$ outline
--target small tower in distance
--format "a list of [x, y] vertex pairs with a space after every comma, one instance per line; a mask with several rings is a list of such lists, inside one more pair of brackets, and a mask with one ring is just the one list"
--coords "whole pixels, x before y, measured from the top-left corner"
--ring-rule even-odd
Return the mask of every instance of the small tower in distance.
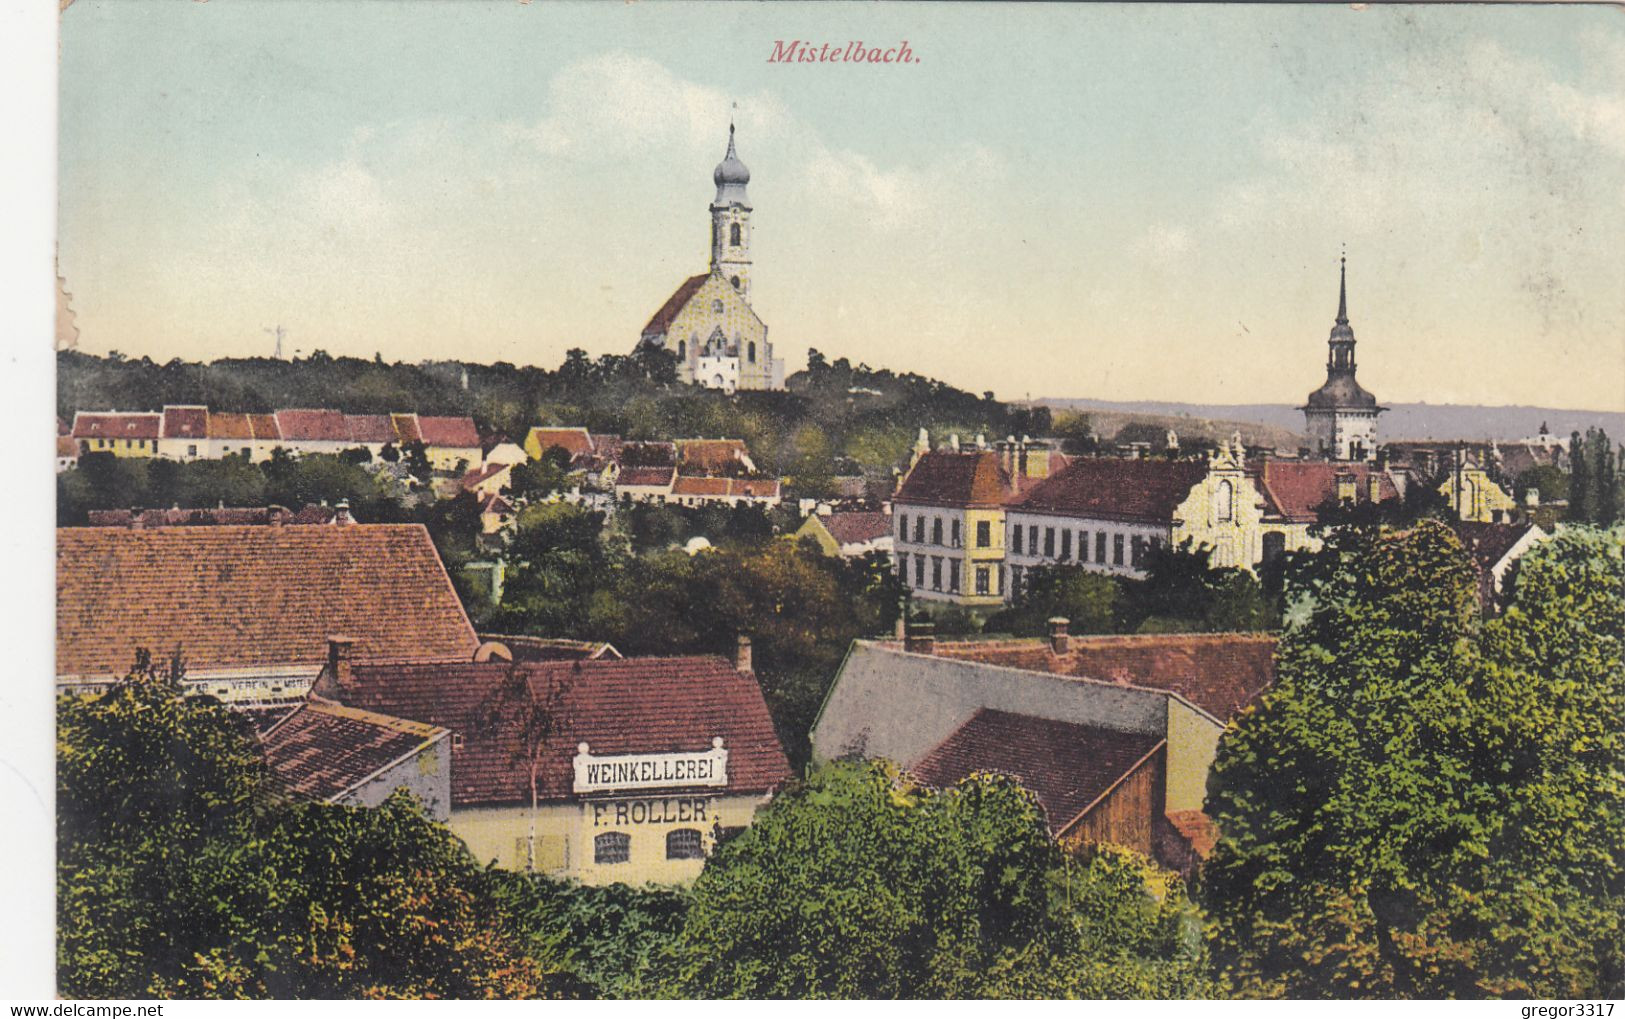
[[1388, 408], [1379, 407], [1375, 397], [1360, 386], [1355, 379], [1355, 338], [1346, 313], [1346, 257], [1340, 260], [1340, 291], [1338, 312], [1328, 342], [1327, 381], [1310, 395], [1302, 409], [1312, 454], [1322, 459], [1338, 461], [1373, 461], [1377, 451], [1376, 427], [1378, 415]]
[[734, 125], [730, 123], [728, 147], [724, 160], [715, 167], [713, 179], [717, 188], [716, 197], [710, 207], [712, 226], [711, 249], [711, 273], [723, 276], [748, 301], [750, 294], [750, 217], [752, 211], [746, 189], [750, 176], [749, 170], [737, 156], [734, 137]]

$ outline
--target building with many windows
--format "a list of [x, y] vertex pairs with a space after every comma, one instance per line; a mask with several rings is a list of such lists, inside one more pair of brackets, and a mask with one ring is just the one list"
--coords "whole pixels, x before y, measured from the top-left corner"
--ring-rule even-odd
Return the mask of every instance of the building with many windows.
[[957, 440], [941, 450], [920, 449], [893, 498], [894, 560], [900, 578], [914, 598], [972, 606], [994, 606], [1001, 603], [1003, 588], [999, 570], [1004, 557], [1004, 505], [1017, 488], [998, 452], [987, 448], [957, 449]]

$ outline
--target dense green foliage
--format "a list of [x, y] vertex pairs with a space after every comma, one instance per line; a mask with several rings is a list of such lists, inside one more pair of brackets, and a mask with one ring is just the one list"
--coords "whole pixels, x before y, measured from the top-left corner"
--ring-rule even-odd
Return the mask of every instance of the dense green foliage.
[[1160, 547], [1146, 551], [1145, 579], [1134, 579], [1101, 574], [1074, 564], [1030, 569], [1022, 591], [1011, 606], [987, 618], [985, 630], [1027, 636], [1045, 635], [1048, 618], [1067, 618], [1073, 634], [1248, 631], [1269, 630], [1279, 625], [1278, 599], [1269, 597], [1256, 576], [1240, 569], [1211, 567], [1209, 549], [1184, 548]]
[[1571, 469], [1568, 494], [1569, 504], [1566, 519], [1574, 522], [1608, 526], [1620, 521], [1622, 505], [1625, 501], [1625, 477], [1619, 469], [1625, 453], [1618, 449], [1603, 429], [1591, 428], [1582, 436], [1577, 430], [1571, 437], [1570, 450]]
[[487, 873], [478, 868], [463, 846], [402, 792], [375, 810], [279, 802], [269, 784], [252, 734], [242, 717], [209, 700], [181, 698], [171, 671], [152, 670], [144, 660], [126, 681], [99, 698], [62, 697], [58, 706], [58, 979], [60, 992], [71, 997], [535, 997], [551, 986], [510, 933]]
[[778, 796], [747, 830], [720, 848], [692, 889], [692, 903], [676, 945], [672, 993], [708, 997], [874, 997], [1179, 996], [1200, 991], [1203, 958], [1197, 923], [1178, 883], [1130, 854], [1112, 850], [1068, 860], [1051, 836], [1035, 799], [1008, 779], [978, 774], [941, 793], [921, 788], [882, 762], [830, 764]]
[[1328, 536], [1324, 552], [1301, 561], [1289, 584], [1294, 607], [1278, 652], [1278, 682], [1222, 740], [1207, 807], [1225, 835], [1204, 871], [1206, 904], [1213, 919], [1215, 958], [1234, 992], [1249, 995], [1404, 997], [1492, 996], [1581, 997], [1617, 995], [1621, 989], [1620, 909], [1625, 900], [1625, 800], [1621, 784], [1625, 723], [1625, 532], [1568, 531], [1534, 549], [1520, 563], [1512, 605], [1503, 617], [1481, 624], [1469, 559], [1447, 526], [1426, 521], [1405, 533], [1355, 527]]

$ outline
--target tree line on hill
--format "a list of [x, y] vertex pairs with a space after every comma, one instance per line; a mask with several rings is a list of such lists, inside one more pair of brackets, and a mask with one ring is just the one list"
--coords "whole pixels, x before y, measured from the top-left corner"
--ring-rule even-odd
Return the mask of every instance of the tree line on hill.
[[1493, 620], [1480, 617], [1468, 556], [1448, 526], [1425, 520], [1411, 527], [1346, 526], [1287, 577], [1277, 682], [1224, 733], [1205, 806], [1222, 836], [1193, 887], [1124, 849], [1057, 845], [1035, 800], [1010, 779], [979, 774], [943, 791], [923, 788], [885, 761], [831, 761], [789, 784], [742, 833], [724, 840], [690, 889], [589, 888], [484, 867], [402, 794], [377, 811], [293, 802], [279, 795], [239, 718], [212, 701], [180, 698], [175, 673], [143, 658], [111, 693], [58, 701], [59, 989], [65, 996], [870, 997], [1615, 997], [1625, 990], [1625, 632], [1625, 529], [1571, 528], [1530, 550], [1515, 571], [1510, 607]]

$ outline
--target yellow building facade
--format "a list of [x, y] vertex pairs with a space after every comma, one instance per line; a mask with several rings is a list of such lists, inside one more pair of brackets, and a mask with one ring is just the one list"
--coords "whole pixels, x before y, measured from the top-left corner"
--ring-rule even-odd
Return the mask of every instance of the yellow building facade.
[[1489, 523], [1509, 523], [1517, 519], [1519, 508], [1515, 499], [1495, 482], [1484, 469], [1469, 461], [1464, 461], [1453, 468], [1436, 490], [1444, 497], [1455, 516], [1462, 521]]

